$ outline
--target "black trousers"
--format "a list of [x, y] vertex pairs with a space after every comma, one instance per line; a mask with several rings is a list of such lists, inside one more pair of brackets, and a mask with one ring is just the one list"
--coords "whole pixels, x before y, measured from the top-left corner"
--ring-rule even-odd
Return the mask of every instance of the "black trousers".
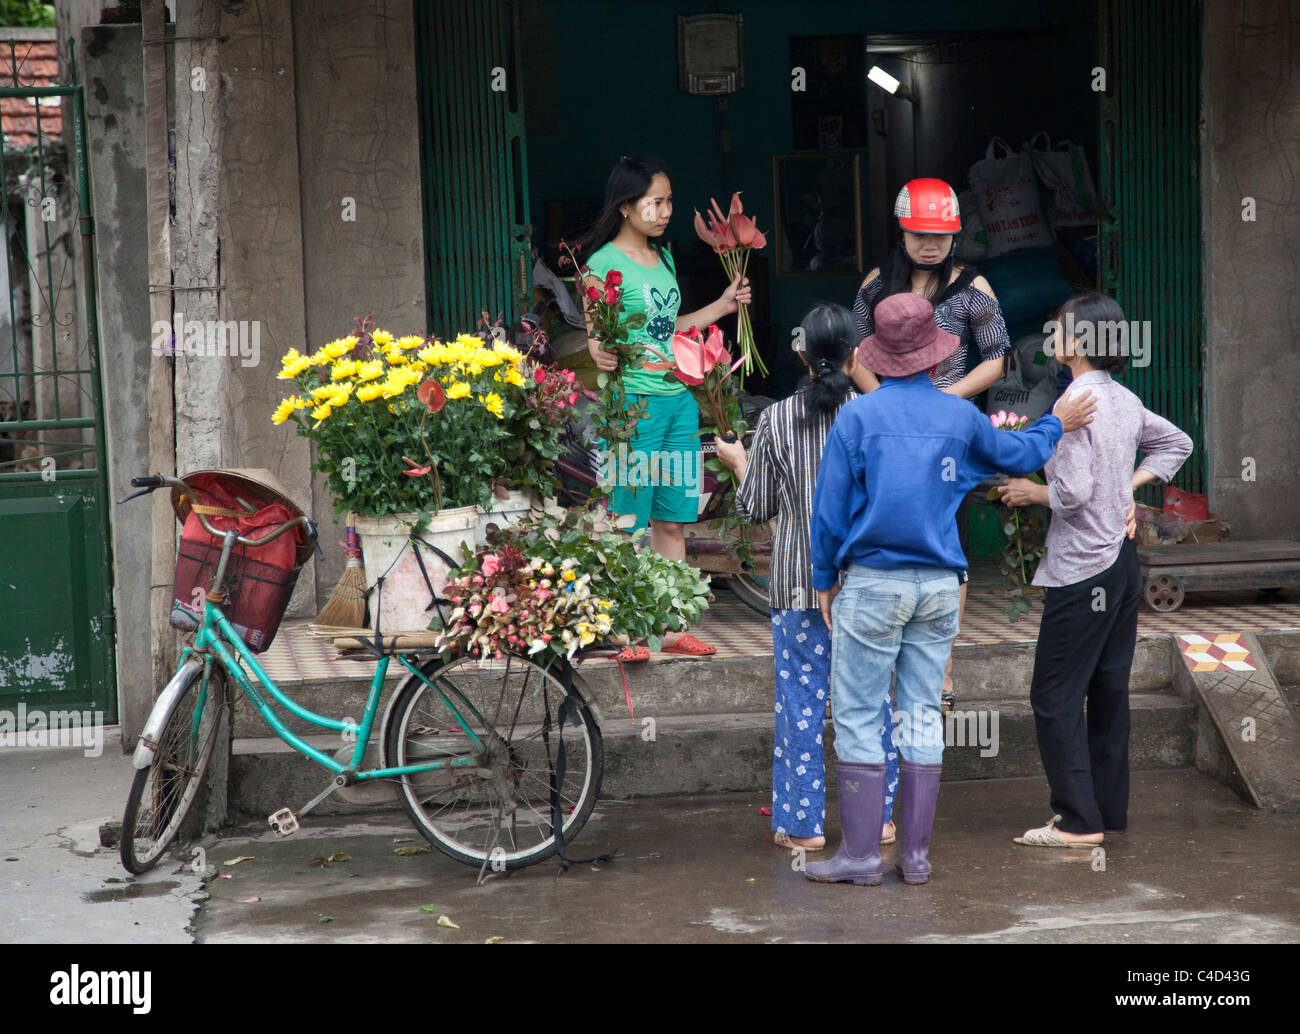
[[1136, 641], [1140, 575], [1135, 542], [1125, 539], [1114, 565], [1095, 577], [1068, 586], [1046, 589], [1030, 695], [1035, 718], [1039, 752], [1050, 785], [1052, 809], [1062, 816], [1058, 829], [1081, 835], [1126, 828], [1129, 790], [1129, 682]]

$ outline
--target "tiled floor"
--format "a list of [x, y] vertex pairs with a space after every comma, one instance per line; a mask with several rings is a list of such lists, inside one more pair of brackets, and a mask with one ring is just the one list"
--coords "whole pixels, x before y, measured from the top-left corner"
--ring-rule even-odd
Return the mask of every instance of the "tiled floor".
[[[1191, 595], [1180, 609], [1171, 613], [1156, 613], [1143, 605], [1139, 616], [1139, 635], [1190, 633], [1203, 635], [1258, 630], [1300, 630], [1300, 598], [1291, 593], [1274, 602], [1264, 602], [1254, 593]], [[311, 636], [304, 623], [285, 623], [270, 650], [261, 656], [262, 664], [277, 683], [322, 678], [372, 678], [374, 662], [339, 659], [330, 639]], [[1034, 642], [1042, 609], [1038, 599], [1029, 615], [1012, 624], [1005, 615], [1005, 594], [997, 580], [975, 575], [957, 645], [979, 645]], [[718, 659], [770, 655], [770, 619], [748, 608], [726, 589], [719, 589], [697, 635], [717, 647]], [[613, 664], [612, 658], [600, 656], [584, 661], [588, 664]]]

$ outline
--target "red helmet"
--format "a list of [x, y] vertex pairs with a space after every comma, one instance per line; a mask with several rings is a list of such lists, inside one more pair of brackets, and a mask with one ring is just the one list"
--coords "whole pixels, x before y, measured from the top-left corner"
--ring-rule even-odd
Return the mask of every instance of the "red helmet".
[[961, 225], [957, 195], [950, 185], [943, 180], [932, 178], [923, 178], [910, 181], [900, 191], [896, 199], [894, 211], [903, 230], [915, 233], [934, 234], [954, 234], [960, 231]]

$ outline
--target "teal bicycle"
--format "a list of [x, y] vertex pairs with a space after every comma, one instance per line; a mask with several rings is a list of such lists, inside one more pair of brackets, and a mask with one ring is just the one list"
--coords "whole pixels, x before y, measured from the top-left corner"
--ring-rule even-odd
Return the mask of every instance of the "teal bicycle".
[[[267, 819], [279, 836], [297, 831], [298, 820], [342, 787], [381, 780], [393, 781], [414, 827], [433, 847], [462, 863], [499, 871], [527, 866], [557, 854], [566, 866], [565, 844], [577, 835], [595, 807], [604, 770], [603, 742], [588, 692], [571, 667], [562, 661], [543, 667], [526, 657], [508, 655], [499, 660], [441, 654], [430, 649], [394, 650], [370, 645], [377, 662], [360, 723], [315, 714], [286, 695], [268, 675], [222, 609], [228, 595], [227, 573], [234, 546], [261, 547], [300, 525], [315, 539], [313, 524], [301, 515], [256, 540], [214, 528], [196, 505], [198, 500], [183, 480], [158, 475], [131, 479], [136, 497], [166, 486], [187, 495], [204, 529], [223, 543], [199, 625], [183, 647], [176, 672], [158, 696], [134, 752], [135, 775], [124, 815], [120, 853], [123, 866], [136, 875], [153, 868], [176, 840], [197, 834], [190, 816], [223, 723], [233, 716], [232, 686], [242, 693], [281, 740], [331, 774], [325, 789], [295, 812], [285, 807]], [[305, 721], [356, 742], [344, 761], [311, 745], [286, 726], [270, 701]], [[389, 668], [394, 658], [406, 671], [380, 722], [381, 766], [362, 767]]]

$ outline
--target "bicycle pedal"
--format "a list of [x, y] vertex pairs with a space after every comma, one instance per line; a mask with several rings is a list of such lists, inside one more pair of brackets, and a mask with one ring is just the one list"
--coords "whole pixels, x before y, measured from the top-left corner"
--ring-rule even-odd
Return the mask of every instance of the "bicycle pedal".
[[278, 837], [288, 837], [299, 830], [299, 822], [290, 808], [284, 808], [269, 816], [268, 822]]

